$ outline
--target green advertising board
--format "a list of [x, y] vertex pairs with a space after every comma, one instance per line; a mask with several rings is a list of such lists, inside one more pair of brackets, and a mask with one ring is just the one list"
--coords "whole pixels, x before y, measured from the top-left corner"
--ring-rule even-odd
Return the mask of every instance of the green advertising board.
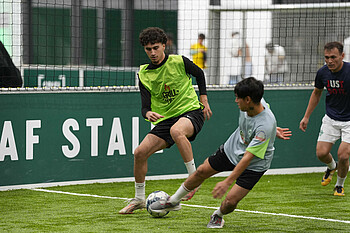
[[24, 87], [63, 87], [68, 86], [72, 87], [77, 86], [82, 86], [82, 83], [79, 83], [79, 69], [60, 68], [62, 69], [56, 68], [57, 69], [49, 68], [30, 68], [28, 69], [24, 69], [23, 71], [24, 83]]
[[[141, 115], [139, 92], [100, 91], [93, 92], [63, 91], [58, 93], [47, 91], [35, 93], [26, 91], [0, 92], [0, 101], [2, 108], [0, 115], [0, 186], [5, 186], [29, 184], [98, 179], [133, 177], [133, 151], [151, 128], [151, 124], [143, 119]], [[324, 112], [323, 100], [313, 113], [306, 134], [299, 130], [299, 123], [304, 113], [311, 90], [267, 90], [264, 97], [275, 114], [279, 127], [289, 127], [293, 132], [292, 140], [286, 141], [277, 139], [275, 143], [276, 148], [272, 168], [285, 168], [322, 166], [315, 156], [315, 149], [318, 132]], [[212, 118], [206, 122], [201, 132], [192, 144], [196, 164], [199, 165], [223, 143], [237, 127], [239, 114], [233, 91], [208, 91], [209, 101], [213, 114]], [[187, 173], [176, 145], [150, 157], [148, 164], [148, 176]]]
[[84, 86], [88, 87], [91, 86], [135, 86], [135, 71], [109, 71], [91, 70], [87, 70], [85, 71], [84, 72]]
[[88, 68], [90, 67], [82, 68], [58, 67], [46, 67], [40, 66], [38, 67], [32, 66], [23, 69], [24, 87], [85, 87], [108, 86], [135, 86], [136, 82], [136, 75], [138, 68], [125, 69], [123, 68], [110, 68], [106, 69], [98, 68]]

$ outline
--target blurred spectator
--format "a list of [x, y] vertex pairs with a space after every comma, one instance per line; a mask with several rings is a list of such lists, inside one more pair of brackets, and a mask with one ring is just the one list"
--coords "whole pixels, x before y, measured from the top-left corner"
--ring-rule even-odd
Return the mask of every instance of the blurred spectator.
[[269, 43], [266, 45], [267, 53], [265, 57], [265, 82], [270, 83], [283, 83], [284, 81], [284, 77], [286, 72], [288, 72], [288, 67], [285, 54], [285, 50], [282, 46], [275, 44]]
[[12, 87], [21, 87], [23, 82], [21, 76], [19, 69], [15, 66], [11, 58], [6, 49], [1, 41], [0, 42], [0, 87], [7, 87], [5, 88]]
[[205, 47], [203, 43], [205, 38], [205, 35], [201, 33], [201, 34], [198, 35], [198, 39], [196, 44], [191, 45], [190, 53], [192, 57], [194, 63], [198, 66], [203, 69], [206, 68], [207, 50], [206, 45]]
[[[229, 50], [230, 59], [228, 59], [229, 61], [225, 66], [228, 71], [229, 72], [226, 72], [229, 77], [228, 85], [229, 84], [235, 84], [242, 80], [244, 78], [248, 77], [252, 75], [252, 64], [251, 60], [249, 47], [246, 42], [244, 42], [245, 46], [245, 53], [243, 54], [242, 44], [243, 44], [242, 38], [241, 38], [239, 33], [237, 32], [233, 32], [232, 35], [231, 46]], [[243, 66], [243, 60], [241, 59], [245, 59], [244, 62], [244, 69]]]
[[177, 54], [177, 49], [175, 44], [174, 43], [174, 38], [172, 33], [167, 33], [167, 41], [165, 49], [165, 53], [166, 55], [173, 54]]

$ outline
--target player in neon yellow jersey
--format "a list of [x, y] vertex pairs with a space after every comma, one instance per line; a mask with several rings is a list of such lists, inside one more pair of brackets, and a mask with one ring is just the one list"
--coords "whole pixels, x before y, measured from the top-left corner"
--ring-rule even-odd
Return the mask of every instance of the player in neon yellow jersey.
[[[141, 65], [138, 75], [142, 104], [142, 114], [146, 120], [152, 122], [155, 126], [146, 136], [141, 143], [136, 149], [134, 155], [135, 196], [128, 205], [118, 212], [121, 214], [129, 214], [137, 210], [145, 207], [145, 178], [147, 171], [147, 159], [156, 151], [171, 147], [174, 144], [176, 144], [183, 159], [189, 175], [196, 171], [190, 140], [193, 141], [203, 126], [205, 119], [209, 120], [212, 114], [207, 97], [204, 73], [201, 69], [187, 58], [180, 55], [167, 55], [164, 53], [167, 40], [165, 32], [161, 28], [152, 27], [144, 29], [140, 34], [140, 42], [149, 58], [151, 62], [145, 65]], [[191, 76], [195, 77], [199, 88], [199, 99], [192, 85]], [[198, 188], [191, 191], [184, 199], [189, 200]]]

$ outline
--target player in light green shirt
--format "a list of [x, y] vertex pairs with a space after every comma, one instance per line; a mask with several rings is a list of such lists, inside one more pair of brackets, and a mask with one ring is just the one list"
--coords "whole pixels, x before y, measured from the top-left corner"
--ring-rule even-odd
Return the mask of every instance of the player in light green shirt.
[[273, 157], [274, 149], [274, 143], [276, 135], [276, 121], [272, 112], [269, 108], [266, 102], [262, 98], [261, 103], [264, 108], [264, 110], [257, 115], [253, 116], [249, 116], [247, 112], [240, 111], [239, 126], [224, 144], [224, 150], [228, 158], [232, 164], [238, 164], [242, 158], [246, 151], [251, 152], [254, 156], [246, 169], [259, 172], [263, 172], [269, 169]]
[[[236, 209], [237, 205], [249, 192], [255, 185], [270, 166], [272, 160], [274, 149], [274, 142], [276, 136], [282, 139], [289, 139], [291, 132], [287, 127], [283, 129], [276, 126], [276, 121], [274, 115], [266, 103], [263, 99], [264, 87], [262, 82], [250, 77], [241, 81], [236, 85], [234, 90], [236, 97], [235, 101], [240, 109], [239, 126], [224, 144], [220, 146], [218, 150], [208, 158], [204, 162], [180, 187], [175, 194], [165, 201], [161, 200], [154, 203], [149, 207], [155, 212], [170, 211], [181, 209], [180, 202], [182, 197], [203, 183], [204, 180], [220, 172], [227, 171], [231, 171], [231, 174], [224, 180], [216, 184], [212, 193], [214, 198], [222, 198], [228, 190], [228, 193], [220, 208], [215, 211], [211, 216], [211, 220], [207, 226], [209, 228], [222, 228], [224, 224], [223, 215], [231, 213]], [[229, 189], [232, 184], [234, 184], [230, 191]]]

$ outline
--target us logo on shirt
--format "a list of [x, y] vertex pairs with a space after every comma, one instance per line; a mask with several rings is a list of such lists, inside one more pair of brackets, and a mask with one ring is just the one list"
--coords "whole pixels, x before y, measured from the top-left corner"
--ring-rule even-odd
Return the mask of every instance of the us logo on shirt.
[[344, 81], [336, 80], [327, 80], [327, 90], [329, 93], [330, 94], [346, 94], [344, 87]]
[[264, 131], [260, 131], [256, 133], [255, 138], [256, 139], [262, 142], [266, 141], [266, 133]]

